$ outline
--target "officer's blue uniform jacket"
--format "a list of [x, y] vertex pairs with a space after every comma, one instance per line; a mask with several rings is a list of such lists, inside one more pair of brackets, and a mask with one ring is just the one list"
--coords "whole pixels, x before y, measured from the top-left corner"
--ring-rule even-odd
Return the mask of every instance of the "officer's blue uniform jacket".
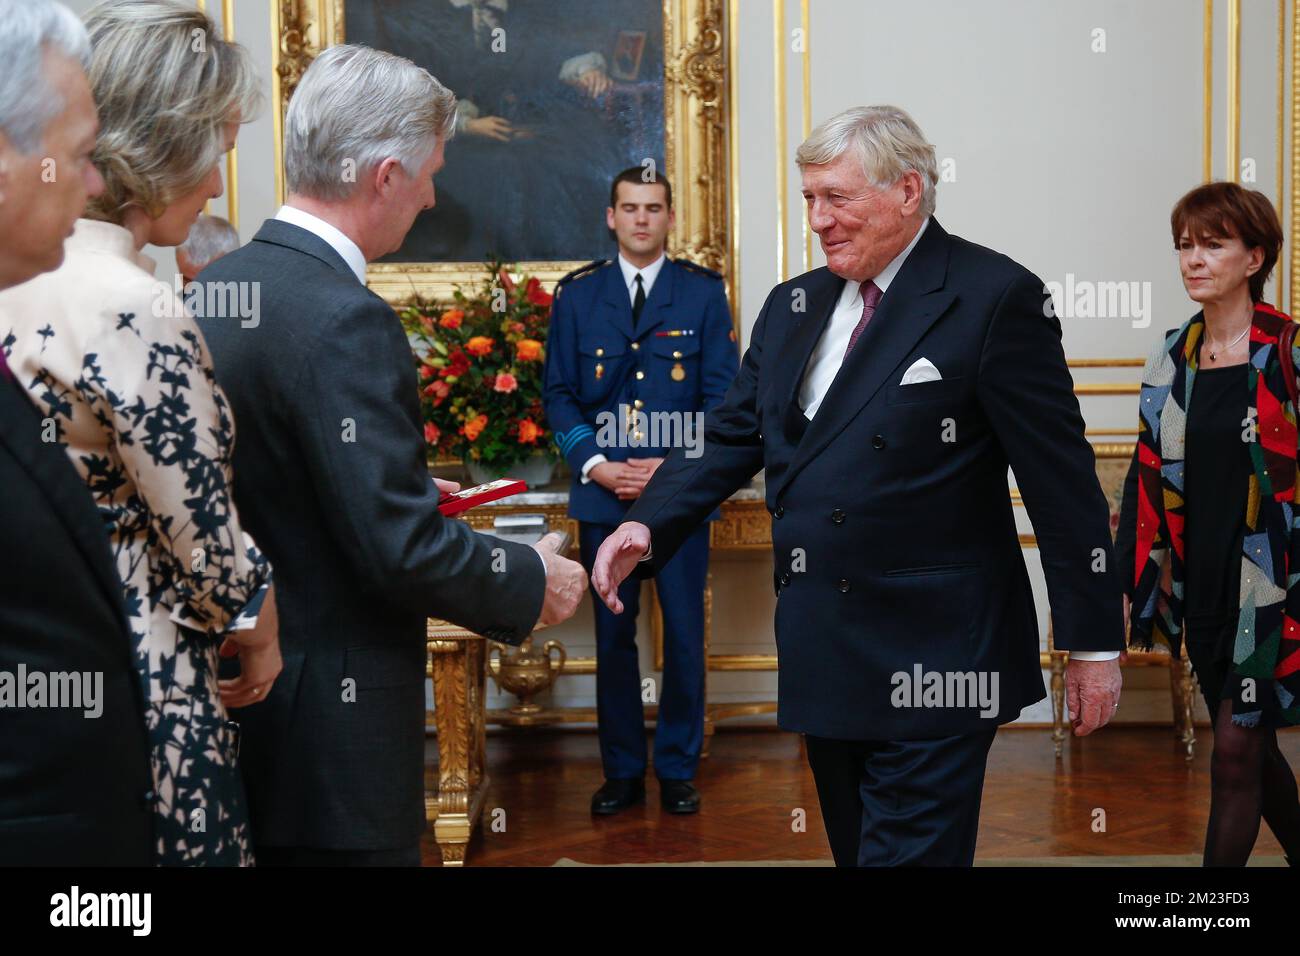
[[[553, 306], [546, 355], [543, 396], [548, 421], [573, 475], [568, 513], [581, 521], [617, 525], [630, 505], [594, 481], [580, 481], [582, 467], [593, 455], [602, 454], [611, 461], [664, 456], [682, 439], [682, 418], [669, 429], [669, 419], [655, 420], [654, 412], [703, 413], [720, 403], [738, 370], [738, 351], [721, 275], [686, 261], [666, 259], [649, 292], [634, 333], [631, 299], [616, 259], [594, 262], [561, 279]], [[702, 430], [693, 439], [702, 443]]]

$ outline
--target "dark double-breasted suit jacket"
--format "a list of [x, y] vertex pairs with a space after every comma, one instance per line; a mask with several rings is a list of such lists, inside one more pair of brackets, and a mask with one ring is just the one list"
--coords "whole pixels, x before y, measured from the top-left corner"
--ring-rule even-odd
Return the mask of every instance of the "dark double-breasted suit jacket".
[[[664, 562], [704, 515], [761, 469], [766, 469], [766, 504], [772, 516], [780, 726], [786, 729], [838, 739], [907, 740], [971, 733], [1007, 721], [1046, 696], [1039, 661], [1039, 627], [1008, 488], [1010, 465], [1034, 527], [1047, 584], [1058, 649], [1119, 650], [1123, 645], [1119, 587], [1114, 572], [1108, 514], [1061, 345], [1061, 330], [1039, 278], [1005, 256], [950, 235], [931, 219], [806, 428], [794, 419], [804, 368], [834, 309], [845, 282], [822, 267], [774, 287], [761, 309], [738, 376], [724, 400], [706, 419], [704, 454], [692, 460], [674, 451], [625, 517], [652, 529], [652, 555], [641, 574]], [[996, 707], [956, 706], [953, 694], [928, 707], [899, 677], [980, 674], [996, 693]], [[900, 385], [906, 369], [923, 357], [938, 368], [942, 380]]]
[[[114, 566], [107, 533], [93, 501], [60, 443], [43, 441], [44, 423], [22, 389], [0, 371], [0, 668], [12, 683], [0, 700], [0, 866], [146, 866], [152, 862], [152, 785], [141, 683], [134, 666], [120, 578]], [[17, 707], [18, 677], [34, 674], [101, 675], [98, 707]]]

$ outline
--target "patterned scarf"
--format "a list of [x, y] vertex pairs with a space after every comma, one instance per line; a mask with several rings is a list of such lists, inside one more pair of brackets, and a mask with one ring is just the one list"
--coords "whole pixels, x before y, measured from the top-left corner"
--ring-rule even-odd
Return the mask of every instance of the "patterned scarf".
[[[1300, 576], [1290, 570], [1300, 566], [1300, 534], [1291, 533], [1296, 524], [1297, 426], [1277, 355], [1278, 336], [1289, 317], [1261, 303], [1253, 315], [1249, 338], [1249, 402], [1243, 432], [1252, 463], [1243, 535], [1239, 612], [1232, 667], [1224, 692], [1233, 694], [1233, 723], [1247, 727], [1259, 725], [1266, 707], [1284, 724], [1300, 724]], [[1147, 364], [1140, 396], [1138, 498], [1131, 644], [1148, 650], [1156, 637], [1176, 651], [1182, 636], [1186, 556], [1184, 551], [1185, 423], [1197, 370], [1198, 347], [1206, 329], [1200, 313], [1170, 335]]]

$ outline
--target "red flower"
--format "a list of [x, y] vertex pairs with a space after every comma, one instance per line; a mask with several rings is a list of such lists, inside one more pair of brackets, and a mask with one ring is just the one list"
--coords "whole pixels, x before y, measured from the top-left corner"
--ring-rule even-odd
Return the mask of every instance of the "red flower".
[[455, 349], [449, 357], [449, 365], [443, 368], [439, 373], [441, 377], [445, 378], [449, 376], [460, 376], [466, 373], [470, 367], [469, 359], [461, 349]]
[[535, 277], [531, 277], [528, 281], [526, 287], [526, 295], [527, 301], [531, 304], [544, 307], [550, 306], [553, 300], [553, 296], [545, 291], [539, 279]]
[[430, 422], [426, 422], [424, 426], [424, 435], [426, 442], [430, 445], [436, 445], [440, 439], [440, 431], [434, 423]]
[[509, 393], [514, 392], [518, 386], [517, 380], [513, 374], [503, 372], [497, 375], [493, 387], [495, 391], [503, 393]]
[[435, 373], [435, 369], [428, 365], [421, 363], [419, 370], [419, 378], [426, 379], [433, 377]]
[[443, 381], [437, 381], [430, 384], [425, 390], [426, 395], [433, 397], [433, 404], [435, 407], [441, 404], [448, 396], [451, 389], [447, 382]]

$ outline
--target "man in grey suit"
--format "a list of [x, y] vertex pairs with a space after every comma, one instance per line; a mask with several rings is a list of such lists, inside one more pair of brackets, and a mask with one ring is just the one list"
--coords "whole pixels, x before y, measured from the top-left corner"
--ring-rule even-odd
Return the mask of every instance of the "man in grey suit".
[[557, 535], [532, 548], [477, 534], [462, 522], [441, 518], [437, 493], [456, 488], [428, 476], [414, 365], [406, 338], [393, 308], [365, 287], [365, 263], [397, 250], [417, 213], [434, 205], [433, 182], [455, 114], [455, 96], [425, 71], [399, 56], [344, 44], [324, 51], [303, 74], [284, 124], [287, 203], [247, 244], [200, 273], [201, 312], [200, 323], [237, 422], [235, 500], [246, 526], [274, 565], [284, 669], [267, 701], [245, 709], [242, 748], [257, 858], [262, 865], [419, 865], [419, 837], [425, 828], [423, 792], [425, 618], [444, 618], [495, 640], [518, 644], [533, 630], [571, 617], [587, 586], [582, 567], [556, 554]]

